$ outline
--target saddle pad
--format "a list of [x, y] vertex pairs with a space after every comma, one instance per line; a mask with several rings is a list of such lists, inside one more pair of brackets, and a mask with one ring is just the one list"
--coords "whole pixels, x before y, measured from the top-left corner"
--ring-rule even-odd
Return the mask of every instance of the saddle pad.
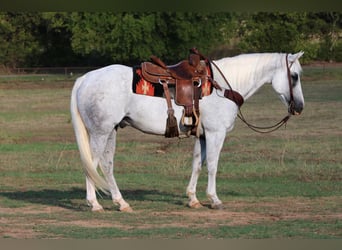
[[160, 84], [152, 83], [147, 81], [142, 77], [142, 73], [141, 66], [134, 66], [133, 69], [133, 78], [132, 87], [133, 93], [144, 95], [160, 97], [163, 97], [163, 91], [164, 93], [163, 86]]
[[[142, 73], [141, 67], [140, 65], [138, 66], [134, 66], [133, 69], [133, 76], [132, 87], [133, 93], [138, 94], [150, 96], [161, 97], [163, 97], [164, 90], [162, 85], [158, 83], [152, 83], [148, 81], [147, 81], [143, 78]], [[209, 82], [208, 80], [201, 84], [202, 92], [201, 97], [210, 95], [212, 93], [213, 87], [210, 81]], [[212, 72], [209, 65], [208, 65], [207, 69], [208, 73], [208, 75], [212, 77]]]

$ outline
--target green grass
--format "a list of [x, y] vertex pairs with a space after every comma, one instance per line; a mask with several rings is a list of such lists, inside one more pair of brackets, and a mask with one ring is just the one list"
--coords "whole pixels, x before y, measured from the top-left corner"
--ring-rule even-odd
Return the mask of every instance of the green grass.
[[[303, 88], [306, 104], [303, 114], [298, 117], [292, 117], [286, 127], [271, 134], [261, 135], [250, 130], [238, 119], [234, 131], [228, 135], [221, 154], [217, 178], [217, 192], [226, 207], [223, 211], [210, 210], [205, 193], [207, 182], [207, 173], [205, 165], [198, 183], [198, 196], [205, 206], [197, 211], [186, 207], [187, 199], [185, 192], [191, 173], [193, 139], [178, 140], [146, 135], [129, 128], [119, 131], [115, 164], [115, 175], [123, 195], [136, 212], [131, 214], [119, 213], [108, 196], [101, 194], [99, 201], [104, 207], [105, 213], [92, 213], [85, 202], [85, 181], [69, 115], [69, 101], [72, 82], [62, 83], [63, 87], [51, 81], [53, 87], [48, 88], [36, 79], [11, 79], [0, 84], [0, 217], [0, 238], [91, 238], [186, 239], [228, 238], [317, 239], [340, 239], [342, 235], [341, 215], [342, 187], [342, 138], [341, 134], [342, 116], [342, 70], [338, 68], [321, 70], [314, 68], [304, 68]], [[276, 122], [287, 112], [273, 92], [270, 86], [266, 86], [244, 104], [243, 111], [246, 118], [253, 123], [262, 125]], [[8, 84], [23, 85], [27, 88], [7, 88]]]
[[71, 78], [69, 75], [61, 74], [22, 74], [24, 75], [20, 75], [0, 76], [0, 83], [18, 83], [18, 81], [21, 83], [30, 82], [30, 83], [34, 82], [35, 84], [42, 83], [46, 83], [59, 81], [63, 81], [67, 80], [68, 81], [74, 80], [79, 76], [74, 74]]
[[317, 66], [304, 66], [303, 69], [303, 75], [302, 77], [304, 81], [308, 81], [313, 82], [318, 81], [316, 82], [321, 82], [322, 80], [326, 81], [337, 79], [341, 79], [342, 77], [342, 73], [340, 67], [341, 66], [329, 66], [329, 64], [325, 64], [324, 66], [322, 65], [321, 67]]
[[[131, 225], [126, 228], [122, 226], [114, 227], [99, 227], [95, 230], [92, 228], [87, 228], [75, 226], [50, 227], [48, 226], [37, 226], [35, 230], [43, 231], [49, 235], [55, 235], [64, 238], [98, 239], [119, 238], [123, 238], [164, 239], [190, 239], [194, 238], [211, 239], [225, 239], [229, 238], [250, 239], [275, 239], [284, 238], [299, 239], [303, 238], [318, 239], [333, 239], [341, 235], [337, 233], [342, 230], [342, 225], [341, 221], [335, 220], [330, 220], [323, 222], [319, 221], [297, 220], [292, 220], [273, 222], [266, 224], [260, 223], [244, 226], [212, 225], [210, 228], [196, 227], [187, 228], [186, 225], [182, 226], [170, 226], [154, 228], [141, 228], [141, 223], [127, 222]], [[136, 221], [140, 220], [140, 216], [131, 215]], [[173, 219], [170, 223], [176, 223]]]

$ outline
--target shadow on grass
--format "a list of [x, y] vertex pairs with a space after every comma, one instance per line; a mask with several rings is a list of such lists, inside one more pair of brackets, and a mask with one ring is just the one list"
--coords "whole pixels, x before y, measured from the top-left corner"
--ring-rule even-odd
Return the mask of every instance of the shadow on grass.
[[[19, 203], [13, 206], [22, 206], [27, 203], [62, 207], [68, 209], [76, 211], [88, 211], [90, 210], [86, 202], [86, 190], [79, 188], [74, 188], [67, 190], [63, 190], [49, 189], [24, 191], [4, 192], [0, 192], [0, 197], [4, 197], [13, 201], [17, 201]], [[128, 202], [135, 201], [144, 201], [163, 202], [176, 205], [184, 206], [184, 196], [156, 190], [145, 190], [140, 189], [136, 190], [121, 190], [123, 196]], [[110, 206], [103, 205], [105, 210], [109, 209], [112, 210], [113, 206], [111, 203], [111, 197], [101, 193], [98, 197], [100, 204], [109, 201]]]

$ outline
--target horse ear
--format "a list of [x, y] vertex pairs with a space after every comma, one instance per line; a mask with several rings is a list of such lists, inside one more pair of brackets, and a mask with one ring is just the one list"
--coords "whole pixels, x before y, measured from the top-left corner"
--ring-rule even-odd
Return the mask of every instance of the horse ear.
[[301, 51], [295, 54], [289, 54], [289, 58], [288, 56], [289, 62], [290, 62], [292, 63], [301, 57], [304, 53], [305, 52]]

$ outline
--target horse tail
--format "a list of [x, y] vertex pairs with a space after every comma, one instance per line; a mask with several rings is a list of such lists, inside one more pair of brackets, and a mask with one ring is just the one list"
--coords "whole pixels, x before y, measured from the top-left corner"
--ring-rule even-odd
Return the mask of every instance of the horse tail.
[[108, 195], [109, 186], [105, 179], [101, 177], [97, 171], [97, 166], [94, 166], [93, 159], [91, 151], [89, 139], [89, 135], [82, 119], [79, 112], [77, 104], [77, 92], [82, 83], [84, 79], [84, 75], [76, 80], [75, 84], [72, 90], [70, 108], [72, 121], [79, 150], [83, 168], [85, 174], [95, 185], [99, 189]]

